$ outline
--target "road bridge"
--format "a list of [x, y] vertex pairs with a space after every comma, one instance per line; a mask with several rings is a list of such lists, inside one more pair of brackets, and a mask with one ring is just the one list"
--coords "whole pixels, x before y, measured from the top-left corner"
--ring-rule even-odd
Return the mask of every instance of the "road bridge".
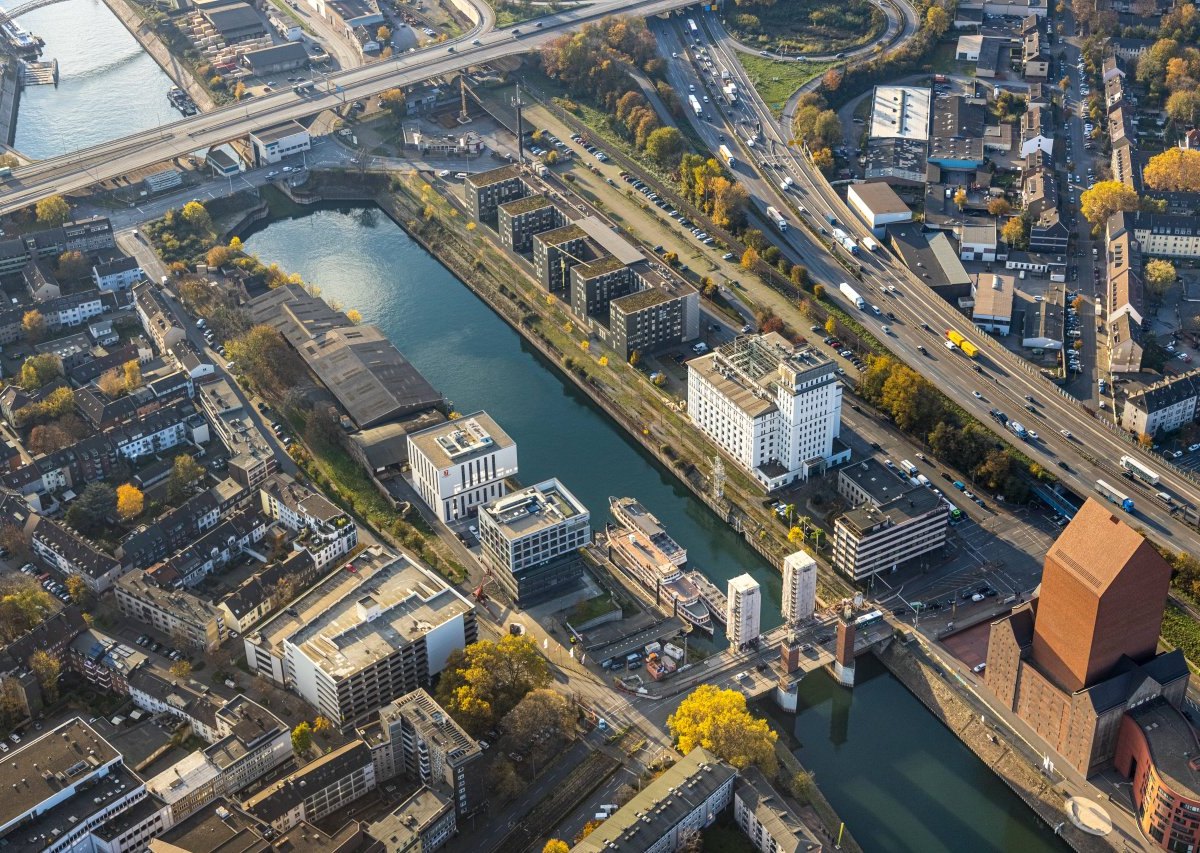
[[527, 52], [584, 23], [611, 15], [634, 14], [645, 17], [688, 6], [693, 0], [606, 0], [594, 4], [576, 7], [546, 17], [514, 27], [484, 32], [486, 25], [479, 25], [455, 42], [401, 55], [392, 59], [323, 77], [316, 90], [300, 95], [291, 90], [277, 92], [47, 160], [15, 170], [0, 196], [0, 213], [10, 213], [51, 195], [68, 193], [246, 135], [251, 131], [287, 121], [302, 119], [354, 100], [368, 98], [392, 87], [407, 86], [507, 56]]

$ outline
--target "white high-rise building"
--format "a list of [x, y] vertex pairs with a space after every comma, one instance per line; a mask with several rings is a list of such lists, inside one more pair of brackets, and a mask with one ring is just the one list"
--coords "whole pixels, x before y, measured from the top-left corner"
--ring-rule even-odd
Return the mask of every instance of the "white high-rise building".
[[785, 622], [794, 623], [812, 618], [815, 612], [817, 577], [817, 565], [815, 559], [806, 552], [799, 551], [785, 557], [783, 563], [783, 582], [782, 611]]
[[748, 573], [729, 579], [727, 590], [727, 620], [726, 631], [731, 647], [735, 649], [745, 648], [759, 637], [761, 624], [761, 590], [759, 584]]
[[478, 412], [411, 434], [408, 438], [408, 448], [414, 488], [443, 523], [476, 515], [479, 507], [507, 493], [506, 480], [518, 473], [517, 448], [514, 442], [486, 412]]
[[766, 334], [741, 336], [708, 355], [688, 361], [688, 412], [691, 420], [769, 491], [808, 477], [849, 458], [849, 449], [834, 442], [840, 431], [842, 388], [833, 362], [812, 348], [794, 346], [775, 332]]

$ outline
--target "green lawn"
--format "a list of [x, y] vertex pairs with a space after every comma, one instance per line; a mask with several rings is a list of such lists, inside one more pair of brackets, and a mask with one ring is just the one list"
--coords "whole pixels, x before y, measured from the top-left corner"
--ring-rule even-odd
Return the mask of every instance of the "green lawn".
[[1161, 631], [1162, 638], [1169, 646], [1182, 650], [1189, 663], [1189, 667], [1195, 672], [1200, 661], [1200, 625], [1183, 610], [1173, 603], [1169, 603], [1164, 613]]
[[791, 55], [826, 55], [859, 47], [879, 37], [886, 29], [886, 17], [882, 11], [864, 0], [780, 0], [769, 5], [740, 3], [723, 16], [726, 28], [747, 46], [765, 48]]
[[808, 81], [825, 73], [836, 62], [793, 62], [779, 61], [739, 52], [738, 57], [760, 96], [776, 115], [780, 114], [787, 101], [795, 91]]
[[512, 3], [501, 0], [489, 0], [495, 12], [497, 27], [508, 27], [558, 12], [560, 7], [553, 5], [534, 5], [530, 3]]

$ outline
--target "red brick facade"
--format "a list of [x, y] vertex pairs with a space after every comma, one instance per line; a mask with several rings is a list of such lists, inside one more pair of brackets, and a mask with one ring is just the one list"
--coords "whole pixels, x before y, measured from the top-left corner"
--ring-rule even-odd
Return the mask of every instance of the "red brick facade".
[[1191, 851], [1200, 848], [1200, 794], [1179, 774], [1196, 775], [1195, 760], [1189, 761], [1183, 756], [1161, 756], [1175, 759], [1169, 770], [1160, 767], [1156, 760], [1155, 749], [1172, 752], [1190, 743], [1193, 756], [1200, 746], [1188, 722], [1175, 709], [1160, 707], [1150, 711], [1149, 716], [1132, 712], [1124, 716], [1121, 723], [1114, 762], [1116, 769], [1131, 780], [1131, 791], [1137, 819], [1142, 832], [1160, 848], [1172, 851]]

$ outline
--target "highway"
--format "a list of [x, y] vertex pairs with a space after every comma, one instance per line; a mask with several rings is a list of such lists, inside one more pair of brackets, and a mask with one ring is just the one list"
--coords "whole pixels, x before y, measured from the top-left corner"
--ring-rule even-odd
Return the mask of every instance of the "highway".
[[[1137, 456], [1162, 476], [1160, 487], [1193, 506], [1200, 506], [1200, 489], [1155, 457], [1140, 452], [1119, 432], [1087, 412], [1082, 402], [1061, 392], [1031, 366], [970, 326], [970, 321], [939, 297], [896, 257], [887, 252], [861, 254], [855, 259], [863, 268], [861, 283], [853, 284], [868, 302], [895, 314], [896, 321], [859, 310], [836, 291], [836, 283], [853, 279], [818, 238], [799, 222], [805, 219], [816, 229], [829, 227], [826, 216], [833, 216], [841, 228], [859, 239], [872, 235], [797, 147], [789, 145], [790, 130], [780, 127], [734, 57], [734, 48], [719, 39], [713, 43], [702, 31], [701, 40], [738, 82], [741, 105], [730, 113], [741, 118], [748, 107], [763, 132], [763, 140], [751, 148], [740, 148], [739, 180], [756, 171], [747, 184], [759, 210], [769, 204], [789, 211], [792, 228], [771, 237], [790, 254], [797, 253], [816, 279], [831, 285], [826, 294], [867, 327], [892, 351], [998, 435], [1050, 471], [1081, 496], [1093, 495], [1095, 480], [1104, 478], [1132, 496], [1137, 504], [1134, 524], [1172, 550], [1200, 549], [1200, 535], [1156, 502], [1150, 492], [1120, 477], [1119, 457], [1126, 454]], [[943, 348], [945, 329], [960, 330], [983, 349], [978, 363]], [[988, 416], [992, 408], [1000, 409], [1039, 433], [1039, 440], [1022, 442]], [[688, 118], [710, 144], [713, 124], [696, 120], [689, 111]], [[776, 186], [785, 173], [797, 181], [795, 191], [784, 194]], [[709, 31], [724, 34], [713, 14], [701, 16]], [[661, 45], [665, 58], [678, 46]], [[784, 168], [772, 171], [764, 163], [778, 163]], [[881, 325], [890, 325], [891, 334], [882, 333]], [[1032, 404], [1037, 414], [1024, 409]]]
[[529, 52], [560, 34], [574, 29], [584, 22], [631, 12], [648, 16], [687, 6], [691, 0], [652, 0], [649, 4], [632, 0], [605, 0], [594, 4], [575, 7], [540, 19], [512, 28], [490, 30], [486, 20], [456, 41], [320, 78], [317, 91], [301, 96], [288, 89], [191, 117], [158, 128], [38, 162], [15, 170], [0, 196], [0, 215], [31, 205], [50, 195], [68, 193], [242, 136], [250, 132], [290, 120], [301, 119], [348, 102], [367, 98], [392, 87], [408, 85], [515, 54]]

